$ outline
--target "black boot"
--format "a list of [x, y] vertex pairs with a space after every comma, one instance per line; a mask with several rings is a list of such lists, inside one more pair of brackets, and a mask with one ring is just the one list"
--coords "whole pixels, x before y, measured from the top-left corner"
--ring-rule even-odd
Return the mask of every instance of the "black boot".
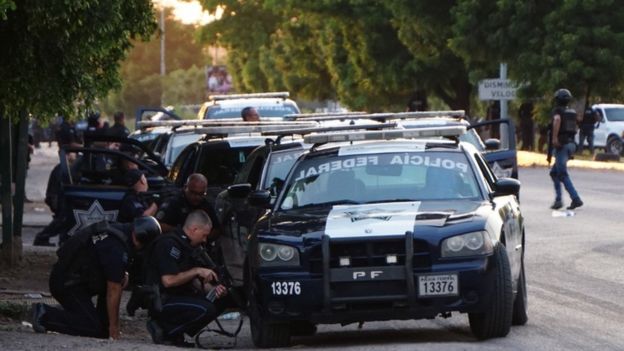
[[579, 207], [583, 206], [583, 201], [579, 198], [575, 198], [577, 199], [573, 199], [570, 205], [570, 206], [567, 207], [568, 210], [572, 210]]

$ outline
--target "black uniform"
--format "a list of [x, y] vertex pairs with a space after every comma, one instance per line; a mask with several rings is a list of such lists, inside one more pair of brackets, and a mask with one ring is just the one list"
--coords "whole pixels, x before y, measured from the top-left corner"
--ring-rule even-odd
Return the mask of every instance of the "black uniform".
[[56, 135], [57, 142], [59, 146], [68, 145], [72, 143], [81, 143], [81, 139], [76, 130], [74, 125], [67, 122], [67, 121], [63, 120], [63, 121], [60, 125]]
[[189, 213], [195, 210], [199, 209], [203, 210], [207, 213], [211, 220], [214, 228], [219, 228], [220, 226], [214, 207], [209, 203], [207, 199], [203, 199], [199, 206], [192, 206], [187, 200], [183, 192], [164, 201], [157, 212], [155, 217], [159, 222], [167, 224], [171, 226], [178, 227], [183, 225]]
[[179, 227], [154, 242], [147, 263], [150, 268], [147, 273], [147, 284], [159, 284], [162, 298], [162, 310], [158, 313], [152, 315], [164, 333], [164, 339], [172, 341], [179, 341], [183, 338], [183, 334], [194, 335], [219, 315], [224, 309], [227, 303], [223, 299], [218, 299], [213, 303], [207, 300], [201, 288], [202, 282], [197, 278], [181, 286], [168, 288], [162, 287], [161, 276], [166, 275], [174, 275], [196, 267], [203, 267], [208, 268], [206, 262], [200, 262], [193, 253], [198, 249], [191, 246], [190, 241], [182, 229]]
[[135, 218], [143, 216], [143, 214], [150, 204], [142, 196], [133, 190], [129, 190], [126, 194], [122, 200], [119, 211], [118, 221], [122, 223], [131, 223]]
[[[107, 308], [106, 301], [107, 282], [122, 283], [128, 265], [132, 244], [130, 239], [132, 230], [131, 225], [125, 225], [114, 223], [109, 223], [119, 233], [105, 232], [97, 232], [91, 226], [83, 229], [89, 233], [78, 232], [61, 247], [58, 252], [59, 260], [53, 267], [49, 280], [51, 294], [62, 305], [62, 309], [43, 304], [44, 312], [39, 321], [47, 330], [67, 334], [103, 338], [109, 337]], [[76, 244], [80, 239], [80, 235], [86, 235], [87, 240], [82, 244]], [[97, 296], [97, 305], [92, 304], [92, 296]]]
[[114, 124], [112, 127], [108, 128], [107, 133], [112, 136], [127, 137], [130, 133], [128, 129], [124, 125], [118, 124]]
[[[60, 198], [61, 194], [60, 189], [62, 181], [61, 176], [61, 167], [58, 163], [51, 172], [48, 181], [46, 192], [45, 202], [49, 207], [53, 214], [53, 220], [40, 232], [35, 237], [34, 245], [50, 245], [49, 239], [57, 234], [66, 232], [67, 226], [64, 222], [62, 214], [63, 201]], [[64, 236], [59, 241], [64, 241]]]

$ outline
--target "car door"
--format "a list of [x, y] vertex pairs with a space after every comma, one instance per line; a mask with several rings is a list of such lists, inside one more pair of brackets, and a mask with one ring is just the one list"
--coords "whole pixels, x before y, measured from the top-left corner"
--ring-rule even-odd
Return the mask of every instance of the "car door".
[[504, 177], [518, 178], [517, 155], [515, 133], [515, 127], [513, 121], [506, 119], [495, 120], [482, 122], [471, 125], [466, 129], [481, 132], [487, 127], [492, 128], [499, 128], [502, 123], [508, 125], [507, 132], [508, 147], [504, 147], [500, 141], [496, 139], [487, 139], [482, 142], [483, 151], [482, 149], [483, 156], [490, 166], [495, 175], [499, 178]]

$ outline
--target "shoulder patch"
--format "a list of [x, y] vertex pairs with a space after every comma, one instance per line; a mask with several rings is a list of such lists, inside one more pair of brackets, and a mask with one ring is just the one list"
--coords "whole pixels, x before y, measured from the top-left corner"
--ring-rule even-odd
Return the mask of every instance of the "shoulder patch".
[[178, 260], [180, 257], [181, 252], [180, 251], [177, 247], [173, 246], [170, 250], [169, 255], [175, 259]]

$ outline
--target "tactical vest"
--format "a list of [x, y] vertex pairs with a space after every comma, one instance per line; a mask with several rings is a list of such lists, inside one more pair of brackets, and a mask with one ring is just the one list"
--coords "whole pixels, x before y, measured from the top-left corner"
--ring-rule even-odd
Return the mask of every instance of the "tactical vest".
[[107, 237], [110, 236], [120, 241], [123, 245], [125, 250], [129, 251], [128, 239], [124, 232], [105, 221], [102, 221], [91, 225], [79, 231], [69, 238], [57, 251], [58, 260], [55, 265], [55, 268], [64, 273], [65, 280], [64, 285], [67, 287], [78, 285], [85, 285], [91, 293], [96, 294], [106, 290], [106, 279], [100, 267], [94, 266], [93, 247], [94, 243]]
[[561, 120], [558, 138], [561, 143], [566, 143], [574, 139], [574, 137], [577, 131], [577, 114], [575, 110], [571, 108], [567, 108], [562, 112], [560, 114]]

